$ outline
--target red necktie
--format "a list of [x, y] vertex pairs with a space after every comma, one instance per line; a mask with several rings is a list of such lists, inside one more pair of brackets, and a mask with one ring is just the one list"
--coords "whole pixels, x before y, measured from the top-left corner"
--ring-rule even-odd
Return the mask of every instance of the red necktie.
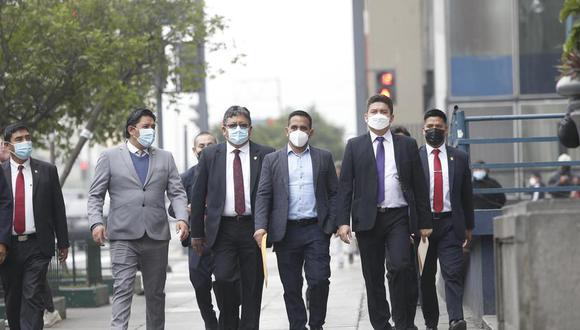
[[433, 149], [434, 159], [434, 185], [433, 204], [433, 208], [436, 213], [442, 212], [443, 208], [443, 181], [442, 168], [441, 163], [439, 157], [440, 149]]
[[18, 234], [22, 234], [25, 230], [25, 196], [24, 177], [22, 171], [24, 166], [20, 165], [18, 167], [18, 174], [16, 180], [15, 190], [14, 205], [14, 231]]
[[243, 175], [241, 161], [239, 154], [241, 150], [237, 149], [234, 150], [235, 156], [233, 164], [234, 180], [235, 207], [235, 211], [237, 215], [243, 215], [245, 212], [245, 201], [244, 190]]

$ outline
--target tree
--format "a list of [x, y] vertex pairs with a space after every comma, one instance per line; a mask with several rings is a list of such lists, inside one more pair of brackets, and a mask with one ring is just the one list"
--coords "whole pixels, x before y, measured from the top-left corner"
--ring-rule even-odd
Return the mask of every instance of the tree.
[[[137, 106], [151, 106], [155, 89], [173, 73], [178, 73], [182, 84], [195, 87], [206, 72], [197, 61], [184, 61], [180, 67], [173, 68], [164, 51], [169, 46], [206, 42], [211, 35], [224, 28], [221, 17], [204, 18], [202, 2], [193, 0], [123, 1], [92, 0], [46, 1], [22, 1], [0, 1], [0, 127], [18, 121], [28, 123], [36, 137], [55, 133], [55, 143], [60, 157], [68, 157], [71, 166], [87, 139], [93, 138], [96, 143], [121, 140], [123, 136], [123, 124], [129, 112]], [[35, 145], [46, 148], [48, 141], [36, 138]], [[66, 179], [66, 169], [60, 183]], [[70, 143], [78, 140], [75, 146]]]
[[[316, 111], [315, 107], [310, 107], [307, 111], [313, 119], [314, 134], [311, 139], [312, 145], [323, 149], [329, 150], [333, 155], [335, 161], [342, 160], [344, 149], [344, 129], [330, 123], [326, 120]], [[287, 110], [278, 118], [261, 121], [253, 122], [252, 141], [273, 147], [277, 149], [287, 145], [288, 141], [284, 128], [287, 127], [288, 120], [288, 116], [291, 110]], [[221, 137], [221, 123], [212, 129], [212, 133], [216, 136]]]

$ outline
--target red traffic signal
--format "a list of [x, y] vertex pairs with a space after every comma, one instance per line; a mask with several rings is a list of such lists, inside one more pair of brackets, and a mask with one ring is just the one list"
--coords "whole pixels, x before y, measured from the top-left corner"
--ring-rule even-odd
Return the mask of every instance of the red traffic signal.
[[377, 87], [376, 89], [377, 93], [387, 96], [395, 103], [396, 101], [396, 87], [395, 70], [385, 70], [383, 71], [378, 71], [376, 77]]

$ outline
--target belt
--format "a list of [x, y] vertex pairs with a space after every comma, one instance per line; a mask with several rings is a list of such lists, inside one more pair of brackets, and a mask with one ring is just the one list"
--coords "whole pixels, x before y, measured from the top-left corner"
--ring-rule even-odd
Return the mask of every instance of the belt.
[[442, 212], [438, 213], [432, 213], [432, 219], [437, 220], [446, 218], [451, 217], [452, 213], [453, 212]]
[[237, 216], [222, 216], [222, 220], [231, 221], [250, 221], [253, 219], [251, 215], [239, 215]]
[[377, 207], [377, 212], [380, 213], [387, 213], [389, 211], [394, 211], [402, 209], [407, 208], [407, 206], [402, 206], [404, 207], [391, 208], [381, 207]]
[[307, 218], [303, 219], [291, 220], [289, 218], [288, 223], [288, 224], [299, 225], [306, 225], [315, 224], [318, 222], [318, 218]]
[[30, 234], [26, 234], [16, 235], [12, 235], [12, 238], [17, 241], [20, 242], [25, 242], [29, 240], [30, 239], [36, 238], [36, 234], [34, 233]]

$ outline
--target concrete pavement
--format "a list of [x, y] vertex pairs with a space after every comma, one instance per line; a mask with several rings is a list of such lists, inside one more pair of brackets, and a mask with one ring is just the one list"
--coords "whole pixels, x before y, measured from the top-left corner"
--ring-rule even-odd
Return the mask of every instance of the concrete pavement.
[[[359, 259], [355, 257], [353, 264], [346, 262], [341, 270], [334, 257], [331, 265], [332, 273], [327, 318], [325, 329], [350, 330], [358, 329], [363, 330], [371, 330], [366, 304], [366, 296]], [[189, 281], [187, 260], [178, 242], [172, 240], [170, 247], [170, 264], [173, 271], [167, 275], [166, 296], [166, 329], [170, 330], [193, 329], [204, 329], [203, 322], [196, 304], [192, 287]], [[283, 297], [283, 290], [278, 275], [275, 253], [270, 252], [268, 259], [269, 283], [263, 292], [261, 320], [261, 330], [278, 330], [289, 329]], [[84, 330], [101, 329], [108, 329], [110, 318], [110, 305], [98, 308], [67, 308], [67, 319], [52, 327], [56, 329]], [[134, 296], [131, 319], [129, 329], [145, 329], [145, 296]], [[446, 310], [442, 304], [439, 329], [448, 329]], [[424, 323], [419, 309], [415, 322], [421, 330]], [[477, 329], [469, 315], [465, 315], [470, 329]]]

